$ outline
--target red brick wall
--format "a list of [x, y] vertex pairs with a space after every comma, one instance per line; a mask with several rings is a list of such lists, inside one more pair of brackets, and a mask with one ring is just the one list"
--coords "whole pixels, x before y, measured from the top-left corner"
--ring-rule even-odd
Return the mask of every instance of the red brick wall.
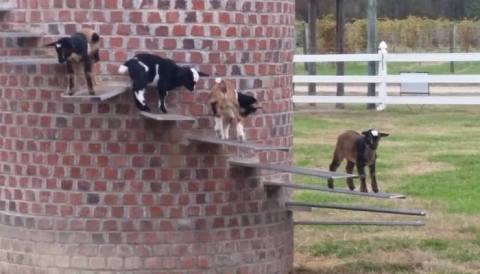
[[[252, 156], [252, 152], [207, 145], [186, 144], [182, 142], [187, 134], [211, 132], [214, 125], [206, 101], [213, 77], [202, 80], [194, 93], [183, 91], [171, 91], [169, 99], [179, 113], [195, 116], [198, 122], [159, 123], [139, 117], [129, 93], [101, 103], [72, 102], [59, 97], [65, 88], [64, 67], [56, 65], [19, 66], [0, 64], [0, 273], [203, 273], [286, 273], [292, 269], [292, 218], [280, 203], [285, 197], [267, 195], [259, 182], [260, 174], [241, 169], [229, 169], [225, 159], [231, 156]], [[205, 72], [234, 80], [240, 89], [254, 94], [263, 104], [264, 110], [246, 121], [247, 138], [256, 142], [292, 146], [292, 75], [294, 0], [257, 1], [179, 0], [18, 0], [18, 10], [0, 16], [1, 28], [33, 27], [49, 34], [41, 41], [18, 41], [0, 38], [1, 54], [34, 54], [38, 45], [79, 29], [79, 24], [94, 27], [102, 37], [102, 63], [96, 68], [105, 79], [125, 79], [115, 75], [118, 64], [139, 51], [153, 52], [187, 64], [193, 64]], [[264, 162], [291, 163], [291, 153], [279, 152], [256, 153]]]

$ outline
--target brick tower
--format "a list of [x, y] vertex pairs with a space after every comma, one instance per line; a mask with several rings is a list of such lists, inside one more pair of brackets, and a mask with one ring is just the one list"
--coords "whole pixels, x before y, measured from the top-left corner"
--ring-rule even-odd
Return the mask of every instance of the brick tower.
[[[0, 274], [46, 273], [182, 273], [215, 274], [219, 273], [284, 274], [292, 270], [293, 228], [291, 216], [282, 203], [283, 196], [268, 193], [261, 183], [265, 173], [230, 165], [228, 160], [234, 157], [243, 159], [254, 157], [262, 162], [291, 164], [291, 153], [271, 146], [292, 146], [292, 60], [294, 48], [294, 0], [14, 0], [0, 1]], [[191, 137], [213, 134], [213, 121], [206, 99], [214, 78], [202, 79], [193, 94], [181, 89], [171, 92], [168, 98], [170, 109], [178, 115], [144, 117], [135, 109], [126, 78], [117, 75], [118, 65], [138, 52], [151, 52], [197, 68], [204, 72], [234, 81], [239, 89], [255, 95], [264, 108], [246, 121], [247, 145], [226, 145]], [[94, 28], [101, 36], [101, 62], [96, 65], [98, 90], [97, 96], [84, 96], [81, 90], [72, 98], [61, 95], [66, 88], [65, 67], [57, 64], [52, 50], [41, 45], [79, 30], [82, 26]], [[150, 91], [151, 104], [156, 100], [155, 93]], [[267, 145], [255, 147], [253, 143]]]

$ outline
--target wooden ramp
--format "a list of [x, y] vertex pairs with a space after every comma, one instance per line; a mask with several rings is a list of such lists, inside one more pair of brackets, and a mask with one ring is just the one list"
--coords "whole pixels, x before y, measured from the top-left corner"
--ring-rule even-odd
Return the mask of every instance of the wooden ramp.
[[123, 84], [113, 84], [109, 85], [100, 85], [95, 87], [95, 95], [90, 95], [85, 87], [83, 87], [72, 95], [62, 94], [62, 98], [66, 100], [77, 101], [100, 102], [104, 101], [117, 96], [124, 93], [128, 88]]
[[350, 174], [325, 171], [317, 169], [307, 168], [294, 167], [286, 165], [272, 164], [266, 164], [250, 159], [230, 159], [229, 164], [233, 166], [238, 166], [248, 168], [253, 168], [283, 172], [295, 174], [305, 175], [324, 178], [330, 179], [353, 178], [359, 177], [356, 175]]
[[322, 225], [326, 226], [339, 225], [351, 225], [374, 226], [424, 226], [426, 222], [420, 221], [344, 221], [338, 220], [340, 221], [298, 221], [294, 222], [294, 225], [303, 225], [301, 226], [309, 225]]
[[268, 151], [272, 150], [289, 151], [289, 147], [281, 146], [275, 146], [255, 143], [246, 141], [228, 140], [224, 140], [219, 138], [215, 136], [189, 136], [188, 139], [189, 141], [202, 143], [222, 145], [226, 145], [231, 146], [251, 149], [255, 151]]
[[406, 215], [417, 216], [426, 216], [426, 212], [419, 210], [392, 209], [387, 208], [367, 207], [363, 206], [349, 205], [345, 205], [322, 203], [316, 204], [301, 202], [289, 201], [284, 204], [288, 207], [299, 208], [297, 207], [308, 208], [308, 207], [315, 208], [321, 208], [342, 210], [355, 211], [359, 211], [379, 213], [392, 214]]
[[161, 114], [157, 113], [145, 112], [141, 111], [140, 113], [143, 117], [157, 121], [171, 122], [182, 121], [196, 121], [196, 119], [192, 117], [188, 116], [181, 115], [175, 114]]
[[357, 196], [377, 198], [386, 199], [402, 199], [406, 198], [403, 194], [383, 193], [368, 193], [356, 191], [352, 191], [348, 189], [341, 188], [337, 188], [331, 189], [327, 187], [314, 186], [288, 183], [269, 181], [263, 183], [265, 187], [276, 187], [276, 188], [280, 187], [296, 189], [310, 190], [333, 193], [338, 194], [353, 195]]

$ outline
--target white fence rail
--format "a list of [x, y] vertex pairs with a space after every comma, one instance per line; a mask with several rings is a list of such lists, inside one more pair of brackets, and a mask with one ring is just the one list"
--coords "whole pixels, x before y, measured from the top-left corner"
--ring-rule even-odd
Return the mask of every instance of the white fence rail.
[[386, 50], [386, 45], [383, 41], [379, 47], [379, 52], [376, 54], [336, 54], [314, 55], [295, 55], [293, 62], [295, 63], [316, 62], [377, 62], [378, 66], [378, 75], [369, 76], [365, 75], [353, 75], [343, 76], [331, 75], [327, 76], [323, 75], [295, 75], [293, 78], [293, 84], [317, 83], [315, 84], [330, 83], [373, 83], [377, 84], [377, 96], [293, 96], [293, 103], [373, 103], [377, 104], [377, 109], [384, 109], [387, 104], [416, 104], [467, 105], [480, 104], [480, 96], [388, 96], [386, 90], [387, 84], [398, 83], [424, 83], [447, 84], [480, 84], [480, 75], [462, 75], [456, 74], [434, 75], [422, 75], [420, 78], [413, 75], [404, 74], [400, 75], [387, 75], [387, 67], [389, 62], [473, 62], [480, 61], [480, 53], [419, 53], [389, 54]]

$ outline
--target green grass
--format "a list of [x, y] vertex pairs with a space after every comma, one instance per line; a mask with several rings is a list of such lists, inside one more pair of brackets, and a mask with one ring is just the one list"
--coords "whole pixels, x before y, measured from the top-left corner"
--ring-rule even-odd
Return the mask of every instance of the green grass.
[[[480, 139], [480, 123], [477, 116], [471, 113], [471, 107], [463, 111], [450, 108], [445, 108], [443, 112], [436, 108], [419, 113], [405, 112], [404, 107], [391, 107], [385, 112], [380, 113], [356, 109], [322, 115], [296, 114], [294, 128], [295, 163], [300, 166], [317, 167], [327, 169], [330, 162], [336, 139], [336, 135], [347, 129], [360, 130], [375, 127], [391, 133], [391, 137], [382, 140], [378, 152], [377, 171], [381, 179], [396, 182], [388, 189], [398, 192], [404, 192], [409, 195], [442, 203], [450, 212], [473, 214], [480, 213], [480, 206], [475, 205], [480, 199], [480, 157], [480, 148], [477, 144]], [[451, 166], [453, 170], [441, 171], [419, 175], [406, 173], [389, 176], [391, 172], [403, 166], [408, 166], [411, 161], [416, 162], [420, 161], [438, 163], [442, 163]], [[295, 180], [312, 184], [319, 183], [320, 179], [303, 176], [296, 176]], [[307, 194], [300, 192], [300, 196], [309, 201], [315, 200], [311, 195], [317, 195], [319, 201], [325, 201], [325, 195], [318, 194]], [[338, 185], [344, 187], [345, 183], [339, 180]], [[338, 170], [344, 172], [344, 164]]]
[[315, 256], [334, 256], [340, 258], [347, 258], [354, 257], [360, 254], [370, 253], [374, 251], [390, 252], [400, 250], [411, 248], [414, 244], [412, 241], [403, 239], [387, 239], [375, 238], [354, 241], [345, 241], [339, 240], [322, 243], [317, 243], [311, 246], [309, 252]]
[[414, 249], [436, 253], [443, 258], [458, 262], [475, 262], [480, 256], [479, 242], [476, 240], [448, 240], [436, 238], [420, 240], [412, 239], [400, 239], [378, 238], [372, 237], [372, 238], [355, 241], [336, 240], [313, 244], [309, 247], [307, 252], [313, 256], [321, 256], [325, 257], [330, 256], [345, 260], [355, 258], [360, 254], [371, 254], [375, 252], [386, 253], [397, 252], [405, 252]]
[[[398, 74], [401, 72], [427, 72], [431, 74], [450, 74], [450, 63], [448, 62], [439, 63], [429, 62], [423, 62], [421, 63], [413, 62], [397, 63], [388, 63], [388, 74]], [[455, 62], [455, 74], [480, 74], [480, 64], [477, 62]], [[367, 62], [345, 62], [345, 75], [368, 75], [368, 67]], [[336, 68], [334, 63], [317, 63], [317, 75], [336, 75]], [[307, 74], [303, 63], [295, 63], [295, 74], [302, 75]]]
[[[296, 230], [297, 250], [312, 257], [335, 258], [341, 263], [318, 268], [308, 273], [452, 273], [475, 272], [479, 268], [480, 248], [480, 145], [480, 107], [441, 107], [427, 106], [421, 112], [409, 110], [406, 106], [389, 106], [385, 112], [367, 111], [364, 106], [347, 106], [346, 110], [335, 110], [329, 105], [317, 105], [318, 111], [304, 111], [295, 113], [294, 128], [294, 161], [296, 165], [327, 169], [331, 159], [337, 135], [348, 129], [361, 130], [375, 127], [392, 135], [382, 140], [378, 149], [377, 174], [381, 191], [407, 194], [408, 199], [402, 201], [380, 200], [308, 191], [296, 191], [293, 198], [300, 201], [315, 203], [326, 202], [402, 208], [421, 208], [427, 211], [427, 226], [422, 228], [348, 227], [306, 227]], [[367, 213], [349, 213], [330, 210], [316, 210], [311, 213], [301, 213], [302, 219], [353, 219], [374, 220], [384, 216]], [[326, 180], [304, 176], [294, 176], [294, 182], [326, 186]], [[425, 267], [417, 257], [427, 256], [434, 264]], [[346, 187], [345, 180], [338, 180], [335, 186]], [[401, 220], [403, 216], [394, 216], [390, 219]], [[384, 254], [397, 254], [389, 256], [387, 261]], [[338, 171], [344, 171], [344, 163]], [[370, 258], [380, 258], [373, 262]]]
[[417, 197], [440, 201], [444, 204], [447, 211], [455, 213], [477, 214], [480, 213], [479, 200], [480, 202], [480, 172], [479, 174], [480, 167], [479, 154], [469, 155], [469, 156], [450, 154], [446, 154], [440, 156], [432, 157], [431, 160], [445, 162], [449, 163], [455, 166], [455, 171], [442, 172], [421, 176], [408, 177], [405, 181], [405, 184], [399, 187], [398, 190]]

